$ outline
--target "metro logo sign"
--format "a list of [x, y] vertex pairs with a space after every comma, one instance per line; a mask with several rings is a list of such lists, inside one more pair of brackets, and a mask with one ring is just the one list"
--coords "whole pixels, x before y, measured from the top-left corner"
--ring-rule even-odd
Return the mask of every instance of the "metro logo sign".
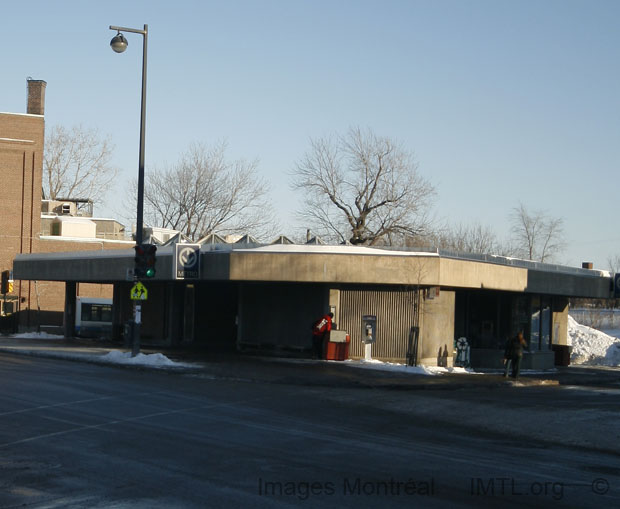
[[175, 244], [173, 266], [173, 279], [196, 280], [200, 278], [200, 244]]

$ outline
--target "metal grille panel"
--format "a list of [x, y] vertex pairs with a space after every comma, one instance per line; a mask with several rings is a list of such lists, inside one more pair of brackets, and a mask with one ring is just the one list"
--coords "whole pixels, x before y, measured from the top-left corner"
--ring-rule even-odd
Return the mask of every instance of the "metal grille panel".
[[340, 301], [340, 319], [339, 328], [348, 331], [351, 338], [350, 357], [364, 357], [364, 346], [362, 342], [362, 315], [377, 315], [377, 339], [373, 345], [372, 354], [373, 358], [406, 360], [409, 336], [412, 327], [415, 323], [415, 291], [385, 290], [341, 290]]

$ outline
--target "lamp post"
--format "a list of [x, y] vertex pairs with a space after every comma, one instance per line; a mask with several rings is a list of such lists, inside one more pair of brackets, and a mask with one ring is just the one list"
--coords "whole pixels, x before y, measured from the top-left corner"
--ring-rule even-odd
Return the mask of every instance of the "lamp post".
[[[129, 44], [121, 32], [137, 33], [143, 35], [143, 54], [142, 77], [141, 110], [139, 156], [138, 181], [136, 241], [136, 246], [141, 246], [143, 242], [143, 215], [144, 193], [144, 168], [145, 136], [146, 98], [147, 53], [148, 26], [145, 24], [143, 30], [129, 28], [123, 27], [111, 26], [109, 28], [117, 31], [117, 35], [112, 38], [110, 45], [116, 53], [123, 53]], [[132, 341], [132, 357], [137, 356], [140, 351], [141, 305], [134, 300], [134, 326], [131, 331]]]
[[137, 33], [143, 35], [143, 54], [142, 77], [141, 110], [139, 156], [138, 181], [137, 212], [136, 245], [141, 245], [143, 240], [143, 215], [144, 193], [144, 163], [145, 141], [146, 94], [147, 58], [148, 25], [145, 24], [143, 30], [123, 27], [111, 26], [109, 28], [117, 31], [117, 35], [112, 38], [110, 45], [115, 52], [121, 53], [126, 50], [128, 43], [124, 36], [121, 32]]

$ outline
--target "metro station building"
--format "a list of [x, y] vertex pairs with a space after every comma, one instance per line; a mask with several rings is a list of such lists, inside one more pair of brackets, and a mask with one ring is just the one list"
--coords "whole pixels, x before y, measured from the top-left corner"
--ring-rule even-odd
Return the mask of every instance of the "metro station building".
[[[176, 280], [173, 269], [173, 243], [157, 248], [157, 273], [154, 279], [143, 282], [148, 289], [148, 299], [142, 305], [142, 338], [147, 342], [165, 345], [193, 344], [211, 348], [267, 352], [283, 355], [307, 355], [311, 347], [311, 325], [318, 316], [331, 310], [338, 329], [347, 331], [351, 337], [350, 357], [364, 358], [363, 317], [376, 316], [376, 336], [371, 357], [382, 360], [425, 365], [452, 365], [455, 339], [464, 337], [471, 347], [471, 366], [500, 368], [506, 339], [523, 329], [528, 345], [523, 364], [527, 368], [551, 368], [557, 362], [557, 352], [567, 347], [568, 298], [612, 298], [613, 278], [605, 271], [545, 264], [487, 255], [468, 255], [446, 252], [417, 252], [363, 247], [278, 244], [273, 245], [205, 243], [200, 250], [200, 276], [194, 280]], [[128, 278], [134, 263], [134, 249], [75, 253], [21, 254], [14, 260], [14, 272], [18, 279], [66, 282], [65, 322], [70, 325], [75, 306], [76, 285], [81, 283], [112, 284], [114, 289], [114, 338], [121, 339], [124, 324], [133, 317], [130, 290], [134, 283]]]

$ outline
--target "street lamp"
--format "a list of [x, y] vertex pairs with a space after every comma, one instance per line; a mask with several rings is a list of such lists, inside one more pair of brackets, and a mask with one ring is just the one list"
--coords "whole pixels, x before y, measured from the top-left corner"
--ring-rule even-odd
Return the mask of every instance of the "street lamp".
[[121, 32], [137, 33], [143, 35], [143, 55], [142, 78], [141, 110], [140, 135], [138, 182], [137, 211], [136, 241], [136, 245], [141, 245], [143, 240], [143, 215], [144, 193], [144, 162], [145, 140], [146, 93], [147, 55], [148, 25], [145, 24], [143, 30], [128, 28], [124, 27], [110, 26], [109, 29], [117, 31], [117, 35], [112, 38], [110, 45], [116, 53], [121, 53], [125, 51], [128, 45], [127, 40]]
[[[121, 32], [137, 33], [143, 35], [143, 55], [142, 78], [141, 109], [140, 134], [138, 181], [136, 243], [136, 250], [142, 246], [143, 238], [143, 214], [144, 192], [144, 168], [145, 136], [146, 96], [147, 53], [148, 27], [145, 23], [143, 30], [113, 26], [108, 27], [117, 31], [117, 35], [113, 37], [110, 43], [113, 50], [117, 53], [121, 53], [125, 51], [128, 45], [127, 40]], [[132, 357], [138, 356], [140, 349], [141, 306], [134, 301], [134, 327], [131, 334], [132, 338]]]
[[128, 43], [124, 36], [119, 31], [115, 37], [111, 40], [110, 44], [113, 50], [118, 53], [121, 53], [125, 51], [128, 45]]

